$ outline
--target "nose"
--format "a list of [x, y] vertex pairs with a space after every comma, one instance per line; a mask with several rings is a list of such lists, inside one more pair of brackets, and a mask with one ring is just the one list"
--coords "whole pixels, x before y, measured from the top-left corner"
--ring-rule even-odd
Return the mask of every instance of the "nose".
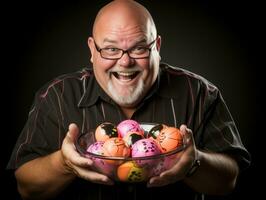
[[125, 52], [122, 56], [118, 61], [118, 63], [120, 66], [127, 67], [133, 64], [134, 64], [134, 59], [130, 58], [128, 54], [128, 52]]

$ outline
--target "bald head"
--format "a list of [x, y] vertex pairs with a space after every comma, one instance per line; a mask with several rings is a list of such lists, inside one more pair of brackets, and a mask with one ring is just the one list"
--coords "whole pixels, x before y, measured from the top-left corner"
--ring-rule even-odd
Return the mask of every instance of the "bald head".
[[132, 0], [116, 0], [111, 2], [102, 8], [98, 13], [95, 20], [93, 27], [93, 37], [96, 38], [98, 34], [102, 33], [102, 31], [113, 31], [118, 34], [132, 30], [136, 28], [140, 29], [137, 31], [142, 31], [146, 33], [148, 37], [156, 38], [157, 34], [156, 28], [152, 17], [149, 12], [145, 7], [138, 3]]

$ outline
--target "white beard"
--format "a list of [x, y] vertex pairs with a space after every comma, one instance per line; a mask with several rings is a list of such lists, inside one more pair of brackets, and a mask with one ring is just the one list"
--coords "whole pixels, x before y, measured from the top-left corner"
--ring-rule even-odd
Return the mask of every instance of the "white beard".
[[135, 104], [139, 99], [142, 95], [144, 91], [144, 81], [142, 80], [141, 79], [136, 87], [129, 87], [128, 90], [124, 96], [120, 95], [116, 89], [114, 87], [111, 81], [109, 81], [107, 86], [109, 94], [110, 94], [112, 99], [119, 105], [124, 106], [130, 106]]

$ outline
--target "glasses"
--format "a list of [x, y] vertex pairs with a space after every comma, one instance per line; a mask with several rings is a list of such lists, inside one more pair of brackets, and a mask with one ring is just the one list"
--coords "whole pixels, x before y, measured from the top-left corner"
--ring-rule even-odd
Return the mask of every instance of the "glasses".
[[112, 60], [117, 60], [121, 58], [126, 52], [130, 58], [136, 59], [140, 59], [149, 58], [151, 50], [152, 50], [152, 46], [155, 42], [157, 39], [156, 37], [156, 39], [151, 42], [151, 43], [145, 46], [141, 45], [138, 45], [127, 50], [120, 49], [118, 48], [110, 47], [105, 48], [101, 48], [94, 42], [96, 49], [100, 54], [102, 58]]

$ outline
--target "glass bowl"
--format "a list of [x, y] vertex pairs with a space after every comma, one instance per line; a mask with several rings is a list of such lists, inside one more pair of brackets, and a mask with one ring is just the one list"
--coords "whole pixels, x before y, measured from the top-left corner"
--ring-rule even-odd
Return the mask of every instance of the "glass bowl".
[[[80, 155], [93, 160], [93, 166], [94, 170], [98, 172], [106, 175], [110, 178], [115, 181], [136, 183], [137, 182], [145, 182], [154, 176], [157, 176], [164, 171], [169, 169], [178, 162], [186, 145], [184, 139], [183, 140], [182, 144], [173, 150], [167, 152], [149, 156], [132, 157], [130, 156], [126, 157], [122, 156], [106, 156], [100, 153], [93, 153], [88, 151], [88, 149], [91, 145], [96, 143], [94, 131], [89, 131], [91, 132], [84, 133], [79, 136], [75, 144], [76, 148]], [[148, 139], [151, 130], [156, 126], [161, 124], [149, 123], [139, 123], [144, 132], [144, 136]]]

